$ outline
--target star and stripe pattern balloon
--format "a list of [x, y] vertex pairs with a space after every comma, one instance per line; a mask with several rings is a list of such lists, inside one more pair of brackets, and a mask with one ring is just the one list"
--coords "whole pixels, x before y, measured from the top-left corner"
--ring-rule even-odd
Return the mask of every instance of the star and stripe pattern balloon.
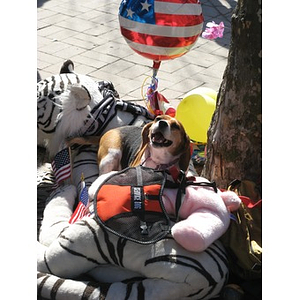
[[158, 61], [173, 59], [183, 55], [193, 47], [202, 31], [203, 25], [203, 18], [201, 4], [199, 0], [123, 0], [120, 5], [119, 18], [121, 33], [128, 44], [135, 52], [147, 58]]

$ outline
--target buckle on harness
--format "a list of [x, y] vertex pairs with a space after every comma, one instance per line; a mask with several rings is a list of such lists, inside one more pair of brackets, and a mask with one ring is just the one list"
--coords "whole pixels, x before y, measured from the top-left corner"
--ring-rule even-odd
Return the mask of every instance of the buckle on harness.
[[147, 235], [149, 234], [148, 230], [148, 226], [147, 226], [146, 222], [142, 221], [140, 221], [140, 227], [142, 236], [143, 235]]
[[184, 171], [183, 170], [179, 170], [179, 172], [177, 180], [181, 187], [186, 181], [186, 176]]
[[198, 182], [190, 181], [186, 181], [186, 186], [191, 185], [198, 186], [209, 187], [213, 188], [214, 192], [217, 193], [218, 191], [217, 187], [216, 182], [212, 181], [214, 182]]

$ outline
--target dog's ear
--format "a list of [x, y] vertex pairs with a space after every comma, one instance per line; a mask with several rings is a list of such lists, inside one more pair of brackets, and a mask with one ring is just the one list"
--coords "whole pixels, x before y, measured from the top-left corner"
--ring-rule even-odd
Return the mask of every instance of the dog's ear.
[[185, 133], [184, 142], [184, 149], [182, 154], [179, 159], [179, 168], [182, 170], [186, 172], [189, 166], [190, 161], [191, 157], [191, 153], [190, 140], [189, 136], [186, 134]]
[[153, 122], [149, 122], [151, 123], [147, 123], [143, 128], [141, 133], [142, 137], [142, 142], [137, 152], [133, 161], [130, 165], [132, 168], [141, 164], [141, 160], [144, 153], [146, 149], [149, 142], [149, 132], [151, 125], [152, 127]]

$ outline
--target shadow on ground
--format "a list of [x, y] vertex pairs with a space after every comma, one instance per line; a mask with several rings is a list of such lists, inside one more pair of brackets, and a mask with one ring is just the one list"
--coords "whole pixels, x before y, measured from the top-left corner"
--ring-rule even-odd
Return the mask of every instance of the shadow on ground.
[[38, 8], [42, 6], [45, 2], [50, 1], [48, 0], [37, 0], [37, 6]]

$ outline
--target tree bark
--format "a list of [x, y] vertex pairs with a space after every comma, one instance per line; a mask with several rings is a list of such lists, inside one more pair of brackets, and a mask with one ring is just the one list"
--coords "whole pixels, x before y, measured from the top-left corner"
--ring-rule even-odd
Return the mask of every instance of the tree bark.
[[235, 179], [244, 180], [251, 180], [261, 187], [262, 155], [262, 80], [262, 52], [262, 44], [261, 40], [262, 36], [261, 18], [261, 0], [239, 0], [231, 19], [231, 25], [232, 33], [227, 65], [218, 94], [216, 109], [211, 122], [208, 132], [207, 155], [207, 159], [201, 175], [211, 180], [215, 180], [219, 187], [226, 188], [231, 181]]

